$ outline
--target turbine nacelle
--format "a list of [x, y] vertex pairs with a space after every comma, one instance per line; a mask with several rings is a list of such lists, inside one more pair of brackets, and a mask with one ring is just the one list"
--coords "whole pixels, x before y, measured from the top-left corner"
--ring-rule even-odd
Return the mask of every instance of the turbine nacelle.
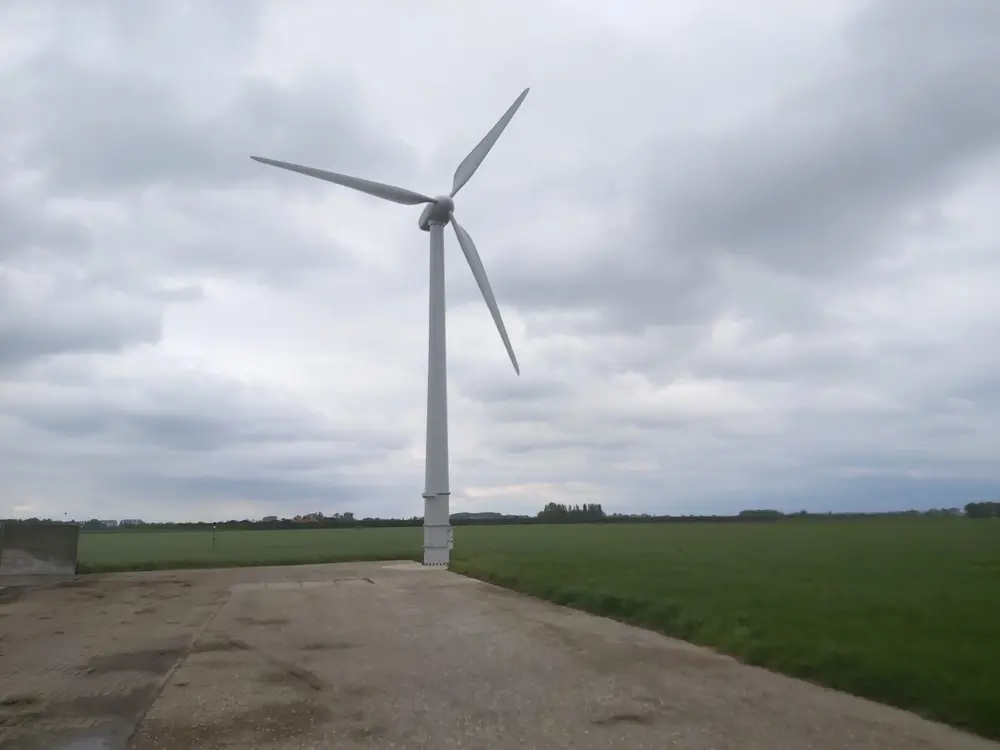
[[431, 225], [438, 224], [442, 226], [446, 225], [451, 219], [454, 208], [454, 202], [450, 196], [439, 196], [435, 198], [433, 203], [429, 203], [423, 211], [418, 221], [418, 225], [421, 230], [426, 231], [430, 230]]

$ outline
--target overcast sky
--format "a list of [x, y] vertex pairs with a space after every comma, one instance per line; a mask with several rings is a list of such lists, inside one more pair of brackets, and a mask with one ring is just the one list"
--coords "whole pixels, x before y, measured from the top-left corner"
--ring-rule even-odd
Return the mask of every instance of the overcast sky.
[[501, 2], [166, 0], [5, 0], [0, 18], [0, 517], [211, 519], [342, 511], [381, 516], [422, 514], [427, 315], [427, 236], [415, 226], [422, 207], [403, 207], [250, 161], [252, 154], [323, 167], [435, 194], [448, 191], [455, 167], [527, 85], [532, 93], [459, 200], [456, 212], [478, 245], [523, 370], [517, 378], [453, 236], [446, 234], [452, 511], [536, 512], [545, 502], [602, 502], [609, 512], [713, 513], [760, 507], [857, 510], [949, 506], [1000, 496], [1000, 75], [1000, 4], [996, 0], [704, 1], [505, 0]]

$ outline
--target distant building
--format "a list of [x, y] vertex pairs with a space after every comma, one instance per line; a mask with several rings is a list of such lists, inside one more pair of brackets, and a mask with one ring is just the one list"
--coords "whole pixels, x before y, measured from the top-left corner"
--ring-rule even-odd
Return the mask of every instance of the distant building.
[[115, 520], [100, 520], [104, 527], [110, 529], [119, 527], [119, 521]]
[[272, 515], [270, 516], [266, 516], [261, 519], [264, 523], [271, 522], [275, 522], [279, 519], [278, 518], [277, 516]]
[[122, 519], [119, 524], [121, 526], [134, 526], [143, 525], [144, 521], [141, 519]]

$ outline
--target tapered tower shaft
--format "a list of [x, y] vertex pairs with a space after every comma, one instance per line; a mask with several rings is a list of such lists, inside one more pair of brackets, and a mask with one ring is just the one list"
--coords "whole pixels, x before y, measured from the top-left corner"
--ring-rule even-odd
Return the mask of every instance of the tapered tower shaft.
[[445, 291], [443, 223], [433, 222], [430, 226], [429, 341], [428, 374], [424, 507], [424, 564], [447, 566], [450, 560], [451, 539], [448, 435]]

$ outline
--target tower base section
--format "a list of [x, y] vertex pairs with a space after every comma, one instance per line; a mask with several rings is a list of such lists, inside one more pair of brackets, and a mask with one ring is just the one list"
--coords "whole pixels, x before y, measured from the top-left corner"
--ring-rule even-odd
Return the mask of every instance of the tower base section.
[[428, 566], [448, 566], [450, 561], [450, 553], [453, 546], [453, 530], [450, 524], [449, 505], [449, 496], [446, 492], [435, 495], [425, 495], [424, 536], [424, 554], [423, 565]]

